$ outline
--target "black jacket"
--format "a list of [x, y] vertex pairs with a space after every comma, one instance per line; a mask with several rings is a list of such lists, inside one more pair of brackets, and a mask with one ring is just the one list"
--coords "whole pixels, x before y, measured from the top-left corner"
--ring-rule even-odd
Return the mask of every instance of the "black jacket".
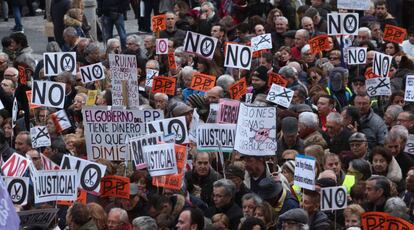
[[206, 217], [210, 218], [214, 215], [218, 213], [224, 213], [229, 219], [229, 227], [231, 230], [235, 230], [239, 228], [238, 227], [240, 220], [243, 216], [243, 213], [241, 208], [236, 204], [232, 201], [231, 203], [226, 206], [222, 208], [210, 207], [205, 214]]
[[187, 182], [187, 183], [191, 183], [200, 186], [201, 190], [201, 197], [199, 197], [211, 207], [213, 203], [212, 199], [213, 187], [213, 183], [219, 179], [221, 179], [221, 176], [214, 169], [210, 167], [210, 169], [209, 174], [205, 177], [201, 177], [197, 175], [194, 171], [188, 172], [185, 174], [185, 178]]
[[130, 1], [128, 0], [97, 0], [97, 5], [98, 3], [97, 9], [97, 13], [99, 17], [101, 15], [110, 16], [111, 13], [121, 13], [121, 14], [125, 12], [129, 9], [129, 5]]
[[57, 43], [62, 47], [65, 43], [63, 37], [63, 31], [65, 27], [64, 24], [64, 16], [69, 9], [70, 9], [71, 1], [69, 0], [53, 0], [51, 4], [51, 14], [52, 20], [54, 27], [54, 36]]

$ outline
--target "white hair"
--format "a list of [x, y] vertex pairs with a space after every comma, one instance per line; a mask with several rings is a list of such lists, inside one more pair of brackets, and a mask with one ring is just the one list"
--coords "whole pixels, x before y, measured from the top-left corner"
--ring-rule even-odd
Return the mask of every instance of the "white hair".
[[119, 214], [120, 212], [120, 221], [125, 224], [128, 224], [129, 222], [129, 218], [127, 213], [126, 210], [125, 210], [121, 208], [112, 208], [109, 213], [108, 216], [112, 213], [118, 212]]
[[283, 23], [288, 24], [288, 19], [287, 18], [283, 16], [280, 16], [275, 19], [277, 20], [281, 20]]
[[371, 30], [367, 27], [361, 27], [358, 29], [358, 33], [361, 32], [367, 32], [368, 34], [368, 38], [371, 39]]
[[343, 117], [337, 112], [330, 112], [327, 116], [327, 121], [332, 121], [337, 123], [338, 124], [342, 125], [343, 123]]
[[311, 112], [301, 112], [299, 116], [298, 123], [304, 124], [305, 126], [310, 128], [317, 129], [319, 126], [319, 121], [318, 117], [315, 113]]
[[193, 68], [194, 67], [189, 66], [185, 66], [182, 70], [181, 73], [182, 77], [188, 76], [192, 76], [195, 71]]

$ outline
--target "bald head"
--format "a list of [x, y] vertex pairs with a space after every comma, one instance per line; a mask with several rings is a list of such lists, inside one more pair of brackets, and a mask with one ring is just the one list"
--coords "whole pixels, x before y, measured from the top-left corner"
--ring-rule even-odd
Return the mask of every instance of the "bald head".
[[306, 17], [303, 17], [301, 21], [302, 27], [302, 28], [306, 30], [310, 33], [313, 33], [314, 31], [314, 26], [313, 21], [310, 17], [304, 16]]
[[18, 79], [18, 70], [16, 68], [12, 67], [8, 67], [4, 72], [3, 77], [4, 75], [4, 79], [9, 79], [13, 81], [15, 83], [17, 83]]
[[210, 104], [213, 103], [218, 103], [220, 98], [221, 98], [224, 92], [223, 88], [219, 86], [215, 86], [206, 93], [207, 99]]

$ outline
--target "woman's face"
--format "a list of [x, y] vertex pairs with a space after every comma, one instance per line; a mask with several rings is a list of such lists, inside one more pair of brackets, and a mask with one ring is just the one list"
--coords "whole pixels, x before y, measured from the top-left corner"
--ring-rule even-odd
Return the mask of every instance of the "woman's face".
[[74, 137], [70, 137], [65, 141], [66, 149], [69, 150], [74, 150], [74, 144], [76, 140]]
[[12, 136], [13, 130], [11, 125], [9, 124], [5, 124], [3, 127], [3, 128], [5, 135], [6, 138], [10, 138]]
[[84, 101], [83, 97], [79, 96], [75, 96], [74, 101], [73, 99], [73, 103], [74, 107], [73, 107], [75, 111], [78, 111], [82, 109], [82, 105], [86, 104], [85, 103], [85, 99]]
[[46, 124], [47, 128], [49, 134], [53, 134], [56, 133], [56, 129], [54, 123], [52, 119], [48, 119]]
[[317, 72], [313, 71], [308, 75], [310, 76], [308, 76], [311, 83], [313, 84], [318, 83], [321, 79], [321, 77]]
[[375, 154], [373, 157], [372, 166], [375, 173], [380, 173], [382, 174], [387, 172], [388, 164], [386, 160], [383, 156], [379, 154]]
[[282, 174], [285, 176], [289, 183], [293, 182], [294, 176], [289, 170], [283, 169], [282, 170]]
[[334, 42], [332, 37], [328, 37], [328, 40], [329, 46], [327, 50], [328, 51], [329, 51], [333, 50], [334, 46]]
[[391, 43], [387, 43], [385, 49], [385, 53], [389, 55], [394, 55], [396, 52], [394, 45]]
[[283, 50], [281, 52], [280, 58], [281, 56], [281, 61], [284, 62], [286, 62], [290, 60], [291, 58], [291, 53], [290, 55], [287, 51]]
[[254, 213], [254, 217], [255, 217], [262, 220], [264, 223], [265, 221], [265, 220], [263, 212], [261, 208], [256, 208], [255, 212]]
[[355, 227], [361, 227], [360, 217], [359, 216], [355, 214], [351, 214], [351, 215], [348, 216], [347, 214], [345, 217], [345, 226], [346, 228]]

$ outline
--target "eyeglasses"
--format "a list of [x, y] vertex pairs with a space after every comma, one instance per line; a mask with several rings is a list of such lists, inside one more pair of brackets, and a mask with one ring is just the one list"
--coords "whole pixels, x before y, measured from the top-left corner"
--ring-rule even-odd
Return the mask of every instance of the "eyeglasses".
[[7, 78], [11, 78], [17, 76], [17, 74], [12, 74], [14, 75], [9, 74], [5, 74], [4, 77]]

